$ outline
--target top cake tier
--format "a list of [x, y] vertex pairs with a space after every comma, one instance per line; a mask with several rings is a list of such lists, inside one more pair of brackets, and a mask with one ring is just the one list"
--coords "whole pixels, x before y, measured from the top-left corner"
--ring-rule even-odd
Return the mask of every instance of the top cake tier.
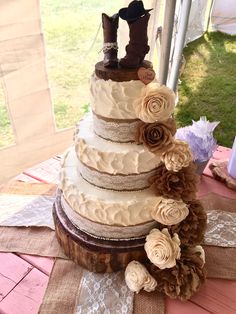
[[[140, 80], [136, 78], [138, 69], [107, 69], [107, 74], [108, 72], [111, 78], [111, 72], [115, 75], [126, 75], [126, 73], [130, 73], [131, 80], [120, 81], [112, 79], [106, 79], [99, 77], [95, 72], [92, 76], [90, 82], [90, 101], [93, 113], [100, 117], [117, 120], [128, 120], [127, 122], [134, 122], [129, 120], [135, 120], [138, 119], [137, 115], [135, 111], [136, 102], [140, 99], [147, 89], [148, 84], [147, 86]], [[158, 82], [155, 78], [153, 82]]]
[[139, 80], [134, 80], [126, 82], [117, 82], [110, 80], [105, 80], [98, 78], [95, 74], [91, 76], [90, 85], [90, 101], [92, 109], [95, 114], [99, 116], [117, 120], [137, 119], [134, 108], [134, 103], [141, 95], [142, 90], [146, 86]]

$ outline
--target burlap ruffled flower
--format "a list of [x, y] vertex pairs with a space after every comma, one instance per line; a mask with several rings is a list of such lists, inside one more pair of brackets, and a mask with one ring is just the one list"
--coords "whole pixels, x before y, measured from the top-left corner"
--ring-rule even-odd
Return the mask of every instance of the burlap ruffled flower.
[[176, 265], [176, 260], [180, 258], [180, 241], [178, 236], [176, 233], [172, 238], [170, 235], [167, 228], [165, 228], [161, 231], [157, 229], [153, 229], [150, 233], [146, 238], [146, 242], [144, 247], [148, 257], [150, 261], [160, 269], [170, 268]]
[[175, 200], [166, 198], [162, 198], [160, 202], [158, 202], [158, 203], [151, 213], [153, 219], [160, 223], [164, 225], [174, 225], [179, 223], [185, 219], [188, 216], [189, 212], [187, 204], [186, 204], [181, 200]]
[[199, 245], [192, 247], [188, 247], [188, 251], [189, 253], [194, 255], [194, 254], [200, 257], [202, 260], [203, 266], [205, 263], [205, 252], [202, 246], [200, 245]]
[[136, 261], [131, 261], [126, 268], [125, 273], [125, 279], [126, 283], [130, 290], [134, 292], [139, 293], [140, 290], [143, 289], [148, 292], [154, 291], [157, 285], [157, 283], [155, 279], [151, 276], [145, 266], [140, 263]]
[[164, 164], [162, 164], [157, 168], [154, 176], [150, 178], [150, 183], [154, 183], [157, 196], [163, 196], [169, 198], [186, 201], [190, 201], [196, 198], [196, 194], [198, 186], [199, 177], [196, 173], [196, 166], [191, 162], [188, 167], [184, 167], [178, 172], [170, 171], [166, 168]]
[[190, 299], [194, 293], [196, 293], [204, 282], [206, 277], [206, 273], [203, 261], [202, 256], [188, 248], [186, 248], [181, 251], [181, 258], [177, 260], [176, 265], [172, 268], [163, 270], [159, 269], [153, 265], [149, 265], [149, 270], [152, 276], [156, 279], [157, 283], [156, 290], [160, 292], [164, 293], [171, 298], [178, 299], [182, 300], [182, 301]]
[[140, 143], [145, 145], [151, 152], [156, 153], [160, 153], [167, 150], [172, 148], [174, 140], [173, 137], [175, 135], [176, 131], [176, 124], [174, 119], [170, 118], [165, 121], [161, 122], [149, 123], [141, 123], [137, 131], [136, 140], [137, 143]]
[[167, 170], [177, 172], [181, 170], [183, 168], [189, 166], [189, 165], [193, 159], [191, 151], [189, 146], [186, 142], [178, 140], [175, 140], [171, 147], [163, 153], [161, 159], [167, 169]]
[[147, 123], [152, 123], [158, 121], [164, 121], [168, 119], [172, 114], [174, 110], [175, 104], [175, 93], [170, 89], [164, 85], [160, 87], [158, 83], [149, 83], [143, 90], [141, 96], [138, 100], [134, 102], [134, 109], [137, 117], [141, 120]]

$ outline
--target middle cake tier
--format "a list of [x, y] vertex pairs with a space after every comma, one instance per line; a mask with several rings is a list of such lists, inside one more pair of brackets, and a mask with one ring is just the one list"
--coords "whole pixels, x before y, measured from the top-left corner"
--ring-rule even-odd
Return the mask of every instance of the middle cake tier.
[[126, 226], [133, 226], [146, 223], [153, 221], [152, 213], [161, 201], [162, 197], [155, 196], [155, 191], [152, 186], [144, 190], [138, 191], [121, 192], [119, 191], [111, 191], [96, 187], [85, 181], [77, 170], [79, 162], [75, 152], [74, 147], [73, 147], [67, 151], [62, 161], [60, 187], [63, 192], [63, 196], [72, 209], [83, 217], [92, 221], [95, 222], [107, 225]]
[[92, 112], [82, 119], [77, 127], [75, 137], [75, 149], [78, 159], [78, 165], [77, 170], [84, 179], [93, 185], [106, 189], [122, 191], [135, 191], [145, 189], [151, 185], [149, 181], [150, 177], [155, 174], [155, 170], [160, 163], [160, 159], [158, 155], [154, 154], [142, 145], [138, 145], [135, 143], [118, 143], [109, 141], [102, 138], [95, 134], [94, 129]]

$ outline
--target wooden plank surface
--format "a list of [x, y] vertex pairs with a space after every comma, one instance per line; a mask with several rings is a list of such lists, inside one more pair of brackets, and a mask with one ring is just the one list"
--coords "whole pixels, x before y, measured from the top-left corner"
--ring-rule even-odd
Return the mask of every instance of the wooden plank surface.
[[37, 269], [33, 268], [22, 280], [0, 303], [0, 314], [34, 314], [38, 313], [38, 310], [41, 303], [47, 286], [48, 280], [48, 276], [41, 272]]
[[34, 267], [36, 268], [45, 274], [49, 276], [53, 267], [54, 263], [54, 258], [44, 257], [37, 256], [31, 255], [19, 254], [19, 255], [22, 259], [26, 261]]
[[204, 308], [212, 313], [221, 314], [236, 314], [236, 282], [234, 281], [214, 279], [208, 279], [206, 283], [198, 293], [194, 295], [191, 301], [199, 306]]
[[205, 176], [202, 176], [201, 179], [201, 184], [200, 182], [198, 193], [197, 192], [198, 197], [200, 197], [210, 193], [214, 193], [220, 195], [224, 197], [227, 197], [231, 199], [236, 199], [236, 192], [228, 188], [222, 183], [213, 179], [213, 178]]
[[10, 253], [0, 253], [0, 301], [4, 299], [11, 290], [33, 269], [33, 266], [28, 263], [14, 254]]
[[43, 183], [58, 183], [60, 167], [60, 162], [59, 158], [52, 158], [50, 159], [32, 167], [23, 172], [25, 173], [24, 174]]
[[209, 312], [203, 308], [189, 301], [185, 302], [182, 302], [178, 300], [174, 300], [167, 298], [166, 299], [166, 314], [208, 314]]

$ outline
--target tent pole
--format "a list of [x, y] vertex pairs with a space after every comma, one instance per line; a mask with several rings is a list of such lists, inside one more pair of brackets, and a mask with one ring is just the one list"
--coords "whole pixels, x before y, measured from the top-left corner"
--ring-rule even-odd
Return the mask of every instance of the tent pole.
[[166, 84], [168, 75], [169, 65], [170, 52], [172, 37], [174, 22], [175, 8], [176, 4], [176, 0], [166, 0], [165, 3], [165, 11], [163, 28], [162, 32], [161, 45], [160, 58], [159, 79], [161, 84]]
[[180, 21], [179, 28], [176, 39], [176, 43], [173, 56], [173, 62], [169, 79], [168, 84], [168, 85], [171, 89], [175, 91], [177, 86], [178, 79], [180, 66], [182, 58], [182, 52], [184, 47], [186, 34], [187, 30], [189, 17], [191, 6], [192, 1], [190, 0], [183, 0], [182, 7], [180, 15]]

